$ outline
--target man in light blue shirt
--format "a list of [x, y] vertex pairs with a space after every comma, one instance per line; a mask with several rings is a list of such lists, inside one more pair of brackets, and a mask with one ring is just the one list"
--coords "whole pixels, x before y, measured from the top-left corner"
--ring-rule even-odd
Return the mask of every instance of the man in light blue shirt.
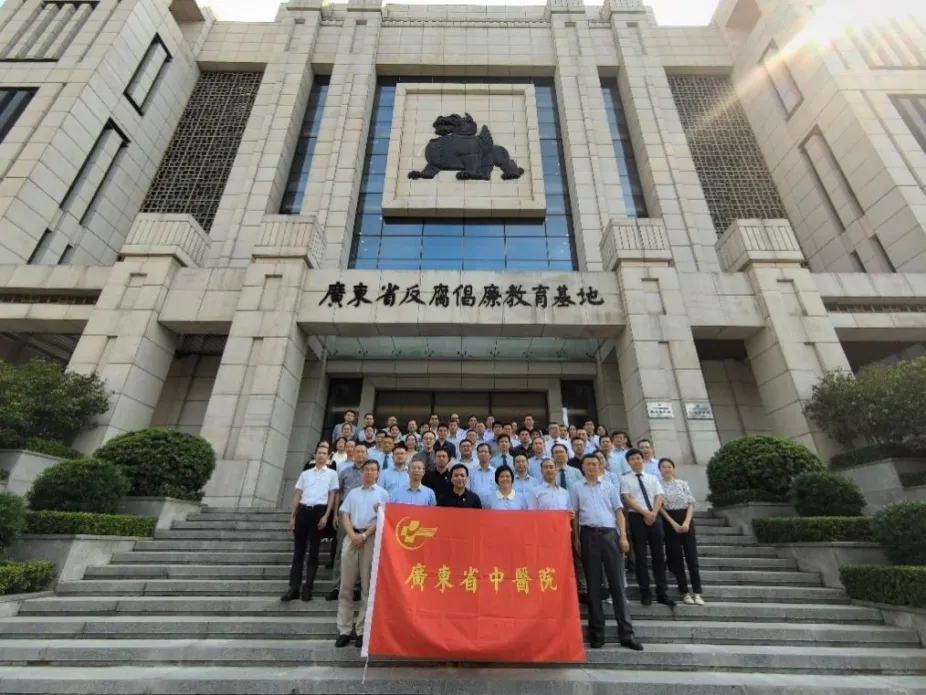
[[545, 443], [547, 456], [552, 457], [552, 449], [557, 444], [564, 444], [569, 452], [570, 443], [568, 439], [568, 435], [564, 435], [558, 423], [552, 422], [549, 426], [549, 440]]
[[409, 483], [405, 486], [398, 486], [390, 495], [390, 502], [419, 506], [436, 506], [436, 497], [434, 492], [421, 484], [425, 471], [423, 461], [413, 461], [408, 467], [408, 475]]
[[555, 466], [556, 479], [559, 486], [568, 490], [582, 481], [582, 472], [578, 469], [568, 465], [568, 456], [566, 446], [560, 443], [556, 443], [552, 449], [552, 456]]
[[514, 465], [513, 456], [510, 450], [511, 443], [509, 434], [501, 434], [496, 438], [497, 454], [491, 458], [490, 462], [493, 467], [498, 468], [504, 465], [513, 470]]
[[545, 459], [550, 458], [546, 454], [545, 447], [545, 443], [542, 437], [538, 436], [533, 438], [532, 443], [532, 454], [528, 459], [528, 471], [531, 476], [539, 481], [542, 477], [542, 464]]
[[524, 453], [517, 453], [514, 458], [514, 475], [513, 488], [519, 495], [526, 496], [527, 492], [539, 483], [539, 479], [534, 479], [528, 474], [527, 457]]
[[391, 455], [392, 461], [392, 465], [381, 472], [379, 478], [378, 483], [392, 495], [397, 488], [407, 487], [409, 483], [409, 469], [407, 465], [408, 454], [407, 449], [404, 443], [399, 442], [395, 447]]
[[[374, 545], [373, 538], [376, 532], [377, 515], [380, 505], [388, 500], [388, 494], [385, 489], [376, 484], [380, 466], [375, 460], [369, 459], [363, 465], [363, 485], [348, 492], [339, 509], [340, 518], [345, 532], [345, 540], [341, 556], [340, 588], [337, 616], [337, 627], [339, 635], [335, 643], [335, 647], [343, 647], [350, 643], [352, 632], [357, 631], [357, 647], [362, 647], [364, 626], [373, 556]], [[354, 621], [353, 588], [359, 576], [361, 586], [360, 604]]]
[[610, 435], [603, 435], [599, 438], [600, 450], [605, 456], [608, 463], [608, 470], [619, 477], [626, 473], [631, 472], [630, 466], [627, 462], [625, 453], [615, 451], [612, 439]]
[[458, 453], [460, 444], [466, 438], [466, 432], [460, 429], [458, 420], [450, 420], [447, 437], [447, 441], [453, 443]]
[[495, 467], [490, 464], [490, 452], [489, 445], [485, 443], [481, 443], [477, 448], [478, 464], [470, 468], [467, 483], [468, 488], [479, 496], [480, 500], [487, 499], [490, 494], [494, 494], [496, 489], [495, 472]]
[[[660, 481], [662, 481], [662, 475], [659, 469], [659, 461], [655, 454], [654, 448], [651, 441], [644, 438], [637, 441], [637, 447], [643, 455], [644, 464], [643, 467], [643, 473], [655, 476]], [[627, 471], [632, 473], [632, 470]]]
[[474, 453], [474, 445], [467, 437], [461, 441], [459, 449], [459, 456], [456, 462], [464, 464], [469, 469], [478, 465], [478, 460]]
[[353, 436], [356, 423], [356, 412], [350, 409], [349, 409], [344, 412], [344, 421], [334, 426], [332, 436], [332, 441], [336, 441], [343, 433], [344, 425], [351, 425], [351, 430], [350, 435]]

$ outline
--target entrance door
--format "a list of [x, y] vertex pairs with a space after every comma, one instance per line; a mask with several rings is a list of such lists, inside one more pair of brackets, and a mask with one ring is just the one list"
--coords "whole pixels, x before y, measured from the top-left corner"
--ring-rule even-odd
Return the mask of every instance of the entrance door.
[[463, 428], [471, 414], [483, 421], [490, 413], [498, 421], [505, 423], [522, 422], [525, 415], [532, 415], [538, 427], [545, 429], [548, 423], [547, 391], [494, 391], [490, 392], [476, 391], [429, 391], [407, 390], [399, 391], [377, 390], [373, 416], [377, 423], [384, 423], [389, 416], [396, 416], [402, 429], [409, 419], [415, 419], [419, 424], [427, 421], [431, 413], [437, 413], [445, 423], [452, 413], [459, 414]]

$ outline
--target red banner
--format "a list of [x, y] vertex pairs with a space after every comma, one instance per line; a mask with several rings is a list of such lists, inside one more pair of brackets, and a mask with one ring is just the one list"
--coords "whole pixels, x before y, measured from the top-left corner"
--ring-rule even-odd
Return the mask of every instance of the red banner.
[[526, 511], [495, 511], [412, 506], [388, 503], [380, 513], [365, 633], [364, 654], [382, 656], [467, 661], [520, 662], [585, 662], [570, 538], [570, 522], [568, 512]]

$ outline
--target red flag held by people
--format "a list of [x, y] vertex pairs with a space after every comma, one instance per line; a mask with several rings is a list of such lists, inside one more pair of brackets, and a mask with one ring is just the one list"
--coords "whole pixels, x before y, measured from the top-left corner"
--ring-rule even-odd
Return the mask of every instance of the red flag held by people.
[[585, 658], [570, 541], [570, 519], [567, 511], [487, 511], [388, 504], [380, 513], [363, 651], [373, 656], [472, 661], [519, 662], [583, 662]]

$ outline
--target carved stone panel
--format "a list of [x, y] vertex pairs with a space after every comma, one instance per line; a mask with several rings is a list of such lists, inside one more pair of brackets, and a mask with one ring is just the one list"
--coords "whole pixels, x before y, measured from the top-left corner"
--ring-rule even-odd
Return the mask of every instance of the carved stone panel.
[[441, 217], [509, 216], [544, 216], [546, 208], [534, 87], [530, 84], [498, 84], [400, 83], [397, 88], [384, 185], [383, 214], [389, 216]]

